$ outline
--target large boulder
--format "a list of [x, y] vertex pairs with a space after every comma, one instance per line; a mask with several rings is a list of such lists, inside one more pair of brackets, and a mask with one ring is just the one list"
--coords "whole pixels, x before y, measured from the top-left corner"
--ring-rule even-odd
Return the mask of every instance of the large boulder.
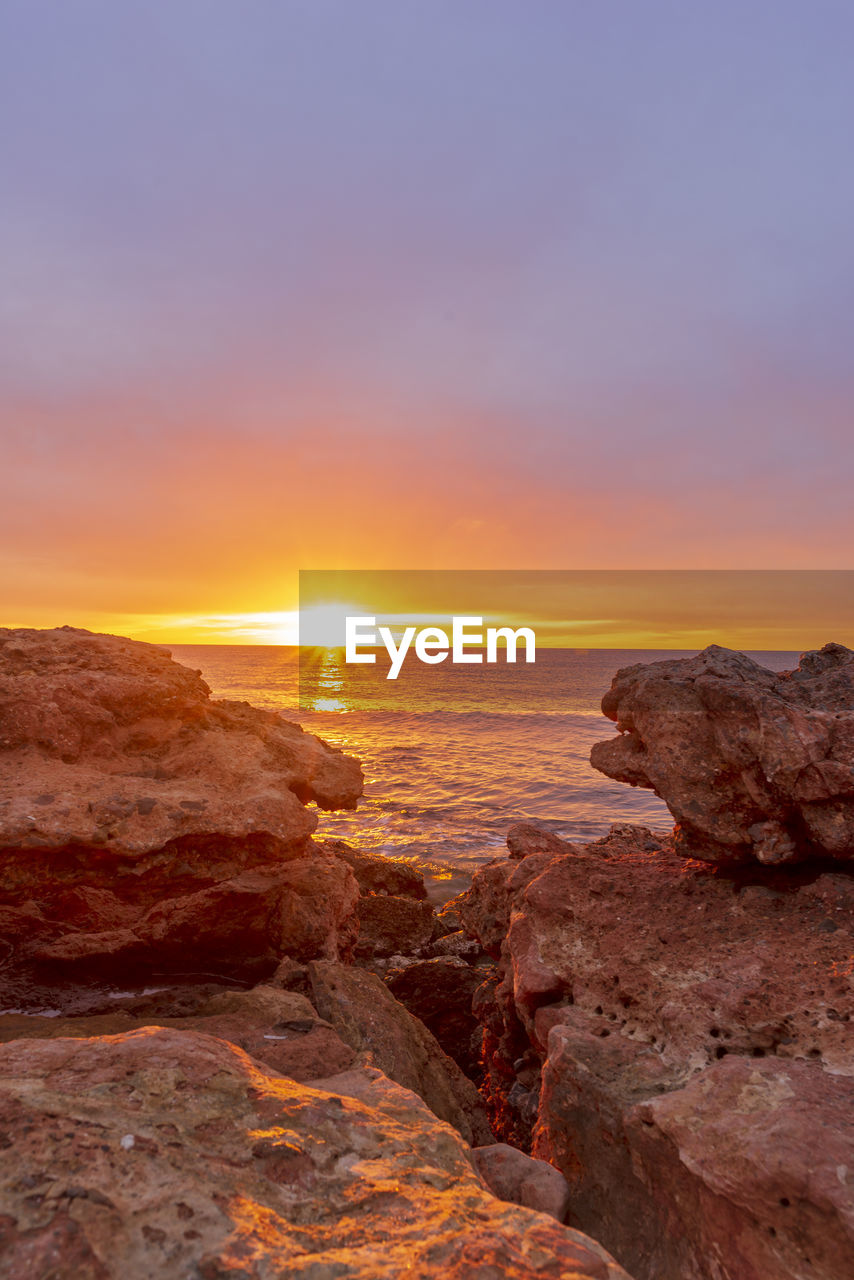
[[626, 1275], [596, 1243], [545, 1216], [495, 1198], [474, 1172], [462, 1139], [410, 1093], [374, 1070], [344, 1072], [316, 1088], [276, 1075], [228, 1042], [202, 1032], [154, 1028], [92, 1039], [19, 1040], [0, 1048], [0, 1124], [5, 1146], [0, 1182], [0, 1272], [42, 1280], [131, 1280], [242, 1277], [265, 1280], [288, 1275], [313, 1280], [393, 1280], [404, 1274], [462, 1280], [476, 1275], [484, 1280], [627, 1280]]
[[351, 953], [358, 930], [358, 886], [349, 863], [310, 842], [318, 818], [307, 802], [326, 808], [354, 807], [363, 785], [359, 763], [275, 714], [235, 702], [213, 700], [200, 674], [172, 661], [168, 652], [158, 646], [67, 628], [50, 631], [0, 630], [0, 940], [8, 957], [0, 999], [21, 999], [16, 983], [28, 965], [43, 975], [80, 972], [121, 974], [168, 970], [271, 971], [282, 954], [335, 957]]
[[354, 807], [363, 787], [358, 763], [274, 713], [256, 709], [245, 703], [213, 700], [201, 674], [174, 662], [166, 649], [151, 644], [64, 627], [51, 631], [0, 629], [0, 749], [4, 753], [0, 847], [43, 850], [72, 844], [144, 856], [183, 836], [239, 837], [262, 831], [289, 845], [300, 842], [316, 828], [316, 817], [304, 807], [309, 800], [324, 808]]
[[508, 921], [495, 975], [475, 995], [474, 1007], [485, 1028], [487, 1087], [498, 1135], [531, 1142], [533, 1154], [560, 1167], [570, 1186], [570, 1222], [600, 1239], [642, 1280], [828, 1280], [854, 1270], [854, 1048], [850, 1028], [854, 1013], [850, 960], [854, 952], [854, 879], [840, 871], [769, 869], [731, 875], [705, 862], [680, 856], [670, 838], [622, 825], [602, 842], [493, 863], [478, 873], [461, 913], [469, 931], [492, 943], [501, 919]]
[[695, 657], [637, 665], [619, 670], [602, 702], [603, 713], [617, 723], [620, 737], [594, 745], [590, 763], [611, 778], [651, 789], [665, 801], [677, 822], [677, 839], [684, 854], [714, 861], [752, 861], [773, 864], [819, 858], [846, 861], [854, 857], [854, 651], [832, 643], [802, 656], [798, 670], [775, 674], [743, 655], [713, 645]]

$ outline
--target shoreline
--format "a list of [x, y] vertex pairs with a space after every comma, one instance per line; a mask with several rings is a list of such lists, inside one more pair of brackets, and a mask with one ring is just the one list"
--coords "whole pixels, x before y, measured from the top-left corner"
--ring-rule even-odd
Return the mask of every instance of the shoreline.
[[[346, 1115], [371, 1150], [396, 1116], [403, 1193], [428, 1276], [438, 1265], [501, 1233], [500, 1276], [558, 1275], [573, 1256], [577, 1274], [621, 1280], [838, 1279], [854, 1256], [846, 1215], [853, 1191], [833, 1170], [854, 1167], [854, 997], [847, 957], [854, 953], [854, 840], [839, 834], [850, 726], [854, 726], [854, 653], [831, 644], [782, 677], [724, 649], [619, 670], [602, 705], [620, 732], [593, 750], [593, 766], [632, 784], [655, 785], [679, 820], [673, 834], [617, 822], [603, 838], [577, 845], [530, 821], [510, 827], [504, 853], [476, 870], [467, 888], [437, 909], [417, 868], [317, 836], [313, 809], [355, 806], [363, 785], [359, 763], [274, 714], [212, 697], [198, 675], [148, 645], [67, 630], [0, 633], [0, 683], [5, 735], [0, 933], [7, 953], [0, 969], [0, 1106], [25, 1106], [33, 1141], [16, 1147], [0, 1197], [13, 1213], [12, 1258], [36, 1239], [60, 1240], [60, 1277], [79, 1273], [79, 1258], [136, 1258], [128, 1275], [184, 1273], [195, 1258], [225, 1258], [238, 1220], [206, 1207], [240, 1194], [278, 1221], [275, 1237], [254, 1236], [261, 1257], [290, 1257], [297, 1213], [320, 1268], [330, 1225], [312, 1191], [331, 1175], [302, 1115]], [[133, 1199], [102, 1206], [130, 1157], [147, 1186], [198, 1206], [200, 1230]], [[356, 1232], [346, 1214], [333, 1220], [347, 1275], [364, 1276], [362, 1248], [398, 1229], [378, 1206]], [[82, 1161], [85, 1129], [60, 1080], [67, 1061], [87, 1102], [116, 1137], [105, 1163]], [[21, 1200], [21, 1179], [59, 1179], [74, 1189], [68, 1227], [44, 1191]], [[248, 1183], [243, 1156], [219, 1164], [220, 1134], [238, 1152], [258, 1131], [272, 1134]], [[194, 1170], [176, 1186], [159, 1134], [171, 1124]], [[240, 1099], [240, 1123], [217, 1102], [209, 1069]], [[47, 1161], [57, 1105], [69, 1144]], [[259, 1080], [272, 1099], [264, 1125], [254, 1111]], [[171, 1121], [151, 1083], [165, 1070]], [[198, 1115], [213, 1110], [216, 1128], [200, 1140]], [[47, 1116], [39, 1099], [48, 1079], [58, 1101]], [[141, 1246], [127, 1236], [141, 1216], [150, 1229]], [[280, 1136], [288, 1106], [297, 1140]], [[368, 1206], [373, 1175], [358, 1173]], [[797, 753], [814, 751], [812, 774]]]

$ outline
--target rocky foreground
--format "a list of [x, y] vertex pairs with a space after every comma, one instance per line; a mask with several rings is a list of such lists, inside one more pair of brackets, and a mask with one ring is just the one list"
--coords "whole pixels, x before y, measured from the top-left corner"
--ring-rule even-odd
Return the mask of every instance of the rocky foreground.
[[0, 1275], [91, 1280], [398, 1277], [684, 1280], [840, 1280], [854, 1274], [854, 654], [836, 644], [803, 658], [798, 672], [776, 675], [725, 649], [619, 671], [602, 705], [621, 733], [592, 751], [597, 769], [663, 796], [677, 821], [673, 833], [616, 825], [605, 839], [577, 847], [529, 823], [510, 830], [507, 854], [476, 873], [470, 890], [435, 913], [413, 868], [313, 838], [317, 807], [354, 806], [362, 788], [358, 763], [272, 714], [212, 698], [202, 679], [154, 647], [63, 628], [53, 632], [0, 632], [0, 1139]]
[[482, 1073], [472, 995], [490, 970], [480, 943], [464, 936], [456, 908], [434, 915], [421, 878], [410, 869], [312, 839], [317, 817], [307, 806], [350, 807], [362, 791], [358, 763], [278, 717], [238, 703], [213, 701], [202, 679], [153, 646], [64, 628], [52, 632], [0, 631], [0, 1146], [0, 1275], [55, 1280], [304, 1276], [313, 1280], [415, 1276], [629, 1280], [599, 1244], [567, 1225], [567, 1181], [554, 1166], [494, 1140], [475, 1081]]

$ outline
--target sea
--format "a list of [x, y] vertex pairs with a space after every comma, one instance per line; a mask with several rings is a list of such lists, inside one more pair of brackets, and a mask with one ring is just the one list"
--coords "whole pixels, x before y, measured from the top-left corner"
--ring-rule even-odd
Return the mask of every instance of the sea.
[[[395, 681], [386, 679], [388, 664], [347, 665], [340, 650], [314, 652], [310, 657], [293, 646], [169, 646], [175, 660], [201, 672], [214, 697], [239, 700], [279, 713], [360, 760], [365, 774], [364, 795], [355, 811], [319, 812], [316, 838], [341, 838], [355, 847], [411, 863], [423, 872], [433, 904], [444, 902], [467, 886], [475, 869], [503, 852], [508, 827], [522, 820], [536, 821], [570, 841], [587, 842], [606, 835], [612, 823], [637, 823], [659, 829], [672, 827], [671, 814], [655, 794], [605, 778], [588, 764], [591, 745], [614, 735], [616, 726], [602, 715], [600, 702], [618, 668], [690, 655], [692, 651], [546, 649], [538, 651], [535, 662], [428, 666], [411, 657]], [[748, 656], [774, 671], [797, 667], [796, 652], [752, 652]]]

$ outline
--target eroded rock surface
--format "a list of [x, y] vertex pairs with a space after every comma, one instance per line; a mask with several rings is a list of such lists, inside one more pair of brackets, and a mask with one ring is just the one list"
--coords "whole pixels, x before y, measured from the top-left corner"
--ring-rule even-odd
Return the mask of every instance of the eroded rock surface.
[[641, 1280], [829, 1280], [854, 1271], [854, 994], [852, 987], [854, 879], [841, 871], [722, 867], [680, 856], [667, 836], [620, 825], [604, 841], [495, 862], [478, 872], [460, 912], [467, 928], [498, 956], [496, 974], [477, 991], [473, 1005], [484, 1028], [488, 1086], [497, 1135], [532, 1144], [533, 1153], [557, 1164], [569, 1182], [571, 1223], [593, 1233]]
[[[158, 646], [66, 628], [50, 631], [0, 630], [0, 939], [9, 958], [4, 975], [30, 966], [45, 974], [110, 968], [113, 973], [182, 968], [232, 972], [246, 962], [256, 972], [271, 971], [281, 954], [335, 957], [351, 953], [357, 933], [358, 884], [348, 862], [310, 843], [317, 819], [307, 802], [330, 808], [354, 806], [363, 786], [359, 764], [281, 717], [240, 703], [213, 700], [199, 673], [177, 664]], [[0, 995], [5, 1004], [21, 998], [14, 984]]]
[[625, 1274], [596, 1243], [540, 1214], [491, 1196], [473, 1170], [461, 1137], [434, 1116], [415, 1096], [375, 1071], [345, 1072], [315, 1089], [270, 1072], [232, 1044], [201, 1032], [151, 1028], [97, 1039], [20, 1040], [0, 1048], [0, 1131], [9, 1136], [0, 1173], [0, 1271], [37, 1280], [131, 1280], [242, 1277], [265, 1280], [286, 1275], [314, 1280], [397, 1280], [400, 1275], [487, 1280], [627, 1280]]
[[846, 861], [854, 857], [854, 653], [843, 646], [829, 643], [820, 651], [804, 654], [797, 671], [774, 673], [745, 656], [713, 645], [695, 657], [637, 665], [619, 670], [602, 704], [603, 713], [617, 723], [621, 736], [593, 746], [590, 763], [609, 777], [654, 790], [666, 803], [677, 821], [677, 838], [685, 854], [715, 861], [748, 861], [775, 864], [821, 858]]
[[417, 900], [426, 900], [427, 891], [423, 875], [405, 860], [371, 854], [353, 848], [341, 840], [325, 840], [318, 842], [321, 849], [347, 863], [353, 871], [361, 890], [365, 894], [401, 896]]

